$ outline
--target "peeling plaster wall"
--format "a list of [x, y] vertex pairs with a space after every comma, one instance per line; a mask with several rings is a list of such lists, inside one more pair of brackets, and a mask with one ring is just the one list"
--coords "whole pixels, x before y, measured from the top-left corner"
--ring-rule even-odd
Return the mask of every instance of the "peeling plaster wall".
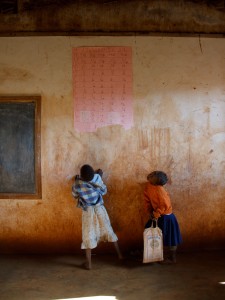
[[[90, 163], [96, 168], [101, 167], [104, 171], [104, 180], [108, 187], [108, 193], [105, 197], [105, 205], [124, 251], [142, 246], [142, 233], [147, 217], [143, 209], [142, 196], [147, 174], [156, 169], [161, 169], [167, 172], [170, 178], [167, 188], [171, 194], [174, 211], [179, 221], [184, 241], [181, 249], [186, 250], [201, 248], [221, 248], [225, 246], [225, 184], [224, 180], [225, 166], [225, 39], [196, 38], [144, 37], [7, 37], [0, 39], [0, 95], [21, 95], [40, 94], [42, 98], [41, 136], [42, 176], [43, 200], [0, 200], [0, 251], [5, 253], [16, 252], [44, 253], [49, 252], [79, 252], [81, 240], [81, 211], [77, 208], [71, 194], [72, 176], [76, 174], [83, 163]], [[77, 133], [73, 127], [72, 72], [71, 56], [72, 48], [79, 46], [131, 46], [133, 50], [134, 127], [126, 131], [120, 126], [109, 126], [92, 133]], [[98, 251], [113, 251], [109, 244], [99, 246]]]

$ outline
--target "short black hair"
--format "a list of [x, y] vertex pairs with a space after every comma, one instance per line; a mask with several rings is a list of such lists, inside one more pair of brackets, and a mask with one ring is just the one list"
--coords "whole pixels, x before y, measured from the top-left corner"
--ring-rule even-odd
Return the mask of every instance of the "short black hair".
[[168, 178], [165, 172], [161, 171], [155, 171], [151, 172], [147, 177], [147, 179], [151, 184], [155, 185], [159, 185], [163, 186], [164, 185], [168, 182]]
[[83, 165], [80, 170], [80, 175], [82, 180], [87, 181], [91, 181], [93, 178], [95, 173], [93, 168], [89, 165], [85, 164], [87, 165]]

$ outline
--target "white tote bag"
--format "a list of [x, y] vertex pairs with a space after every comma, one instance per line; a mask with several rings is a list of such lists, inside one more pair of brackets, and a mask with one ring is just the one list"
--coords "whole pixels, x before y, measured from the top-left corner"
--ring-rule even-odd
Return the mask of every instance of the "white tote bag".
[[143, 262], [144, 263], [148, 263], [152, 262], [161, 261], [163, 260], [163, 237], [161, 229], [158, 227], [157, 220], [156, 223], [156, 227], [153, 227], [153, 221], [151, 227], [145, 229], [143, 235], [144, 243]]

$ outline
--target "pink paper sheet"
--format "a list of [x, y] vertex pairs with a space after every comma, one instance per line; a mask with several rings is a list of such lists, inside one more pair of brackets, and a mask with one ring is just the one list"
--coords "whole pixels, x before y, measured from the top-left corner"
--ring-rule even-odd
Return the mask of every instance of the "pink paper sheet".
[[101, 127], [111, 125], [118, 124], [122, 125], [125, 129], [131, 128], [133, 124], [132, 93], [132, 51], [131, 47], [80, 47], [78, 48], [73, 48], [73, 86], [74, 108], [74, 128], [81, 132], [92, 132]]

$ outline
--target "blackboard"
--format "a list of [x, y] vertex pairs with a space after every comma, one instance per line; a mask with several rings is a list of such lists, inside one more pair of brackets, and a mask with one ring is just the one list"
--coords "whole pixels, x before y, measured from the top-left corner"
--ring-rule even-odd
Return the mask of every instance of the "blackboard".
[[40, 160], [40, 110], [41, 100], [39, 96], [27, 97], [18, 96], [16, 97], [6, 97], [0, 97], [0, 198], [24, 198], [26, 199], [41, 198], [41, 183]]

